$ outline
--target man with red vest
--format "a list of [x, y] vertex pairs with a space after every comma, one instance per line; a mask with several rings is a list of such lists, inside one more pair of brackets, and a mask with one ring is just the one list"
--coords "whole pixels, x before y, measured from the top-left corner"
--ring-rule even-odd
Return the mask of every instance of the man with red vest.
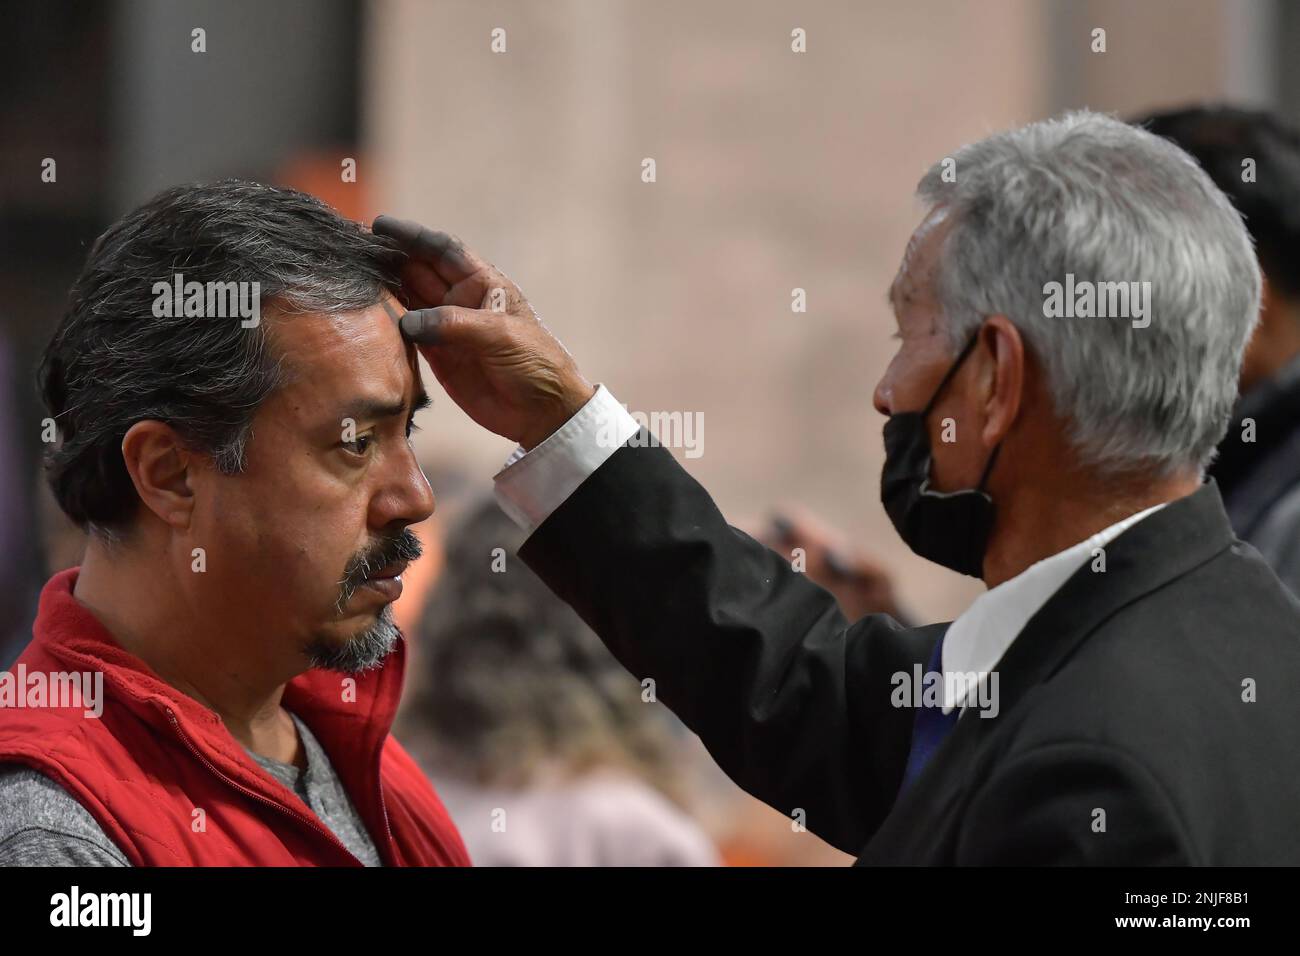
[[40, 385], [58, 441], [47, 458], [47, 477], [60, 507], [90, 534], [83, 565], [57, 574], [44, 587], [31, 643], [9, 672], [0, 673], [0, 865], [469, 865], [468, 854], [436, 793], [389, 731], [400, 698], [405, 646], [391, 613], [405, 567], [421, 553], [410, 527], [432, 514], [434, 499], [409, 442], [413, 413], [427, 403], [414, 354], [397, 329], [400, 252], [303, 193], [229, 180], [168, 190], [112, 226], [95, 244], [40, 366]]

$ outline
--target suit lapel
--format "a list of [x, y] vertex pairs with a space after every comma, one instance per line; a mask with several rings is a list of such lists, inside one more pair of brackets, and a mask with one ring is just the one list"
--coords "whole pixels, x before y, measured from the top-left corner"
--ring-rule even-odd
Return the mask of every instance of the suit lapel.
[[1093, 560], [1085, 562], [1027, 623], [998, 664], [1001, 714], [1009, 712], [1028, 690], [1050, 677], [1091, 633], [1121, 609], [1197, 567], [1231, 545], [1235, 539], [1215, 483], [1209, 482], [1192, 494], [1174, 501], [1127, 530], [1105, 547], [1105, 571], [1093, 571]]

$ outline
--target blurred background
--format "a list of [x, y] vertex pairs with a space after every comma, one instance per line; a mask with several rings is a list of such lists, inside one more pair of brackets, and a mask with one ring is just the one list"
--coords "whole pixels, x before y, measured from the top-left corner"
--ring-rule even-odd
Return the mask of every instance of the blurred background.
[[[33, 371], [91, 242], [110, 222], [170, 184], [235, 175], [313, 191], [354, 220], [389, 212], [454, 232], [513, 277], [584, 368], [634, 411], [681, 411], [704, 419], [703, 455], [682, 459], [733, 522], [782, 547], [802, 540], [862, 554], [856, 582], [839, 561], [822, 562], [847, 609], [871, 590], [877, 568], [894, 577], [897, 602], [916, 620], [951, 619], [981, 586], [912, 557], [895, 535], [878, 501], [882, 423], [870, 395], [893, 350], [885, 293], [919, 213], [911, 190], [928, 165], [986, 133], [1081, 106], [1128, 115], [1207, 99], [1264, 107], [1300, 121], [1300, 4], [1271, 0], [800, 0], [635, 3], [630, 0], [210, 0], [0, 3], [0, 407], [0, 564], [0, 667], [26, 644], [38, 589], [51, 572], [79, 562], [80, 538], [53, 508], [39, 478], [42, 418]], [[818, 865], [850, 860], [723, 779], [698, 744], [582, 631], [526, 582], [510, 595], [445, 573], [457, 546], [487, 553], [510, 536], [483, 500], [511, 445], [476, 428], [438, 391], [417, 440], [440, 510], [421, 532], [431, 552], [397, 610], [420, 656], [402, 728], [447, 800], [475, 859], [484, 862], [647, 862]], [[487, 808], [527, 789], [535, 841], [508, 845], [489, 829]], [[806, 291], [806, 312], [791, 311], [793, 289]], [[806, 52], [792, 51], [794, 30], [804, 30]], [[654, 159], [655, 181], [643, 181], [644, 160]], [[572, 819], [599, 821], [584, 836]]]

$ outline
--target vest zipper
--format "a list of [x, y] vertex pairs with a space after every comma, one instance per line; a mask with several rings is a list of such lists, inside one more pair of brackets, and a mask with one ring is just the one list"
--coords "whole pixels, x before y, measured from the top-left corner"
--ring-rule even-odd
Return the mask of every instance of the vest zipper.
[[388, 851], [393, 860], [393, 865], [397, 864], [397, 856], [396, 843], [392, 833], [387, 812], [382, 781], [382, 764], [384, 745], [381, 743], [375, 765], [375, 777], [378, 782], [377, 787], [380, 807], [388, 840]]
[[[260, 802], [274, 808], [306, 825], [324, 837], [359, 863], [361, 863], [334, 834], [321, 826], [308, 817], [244, 786], [225, 774], [209, 761], [194, 745], [185, 733], [171, 708], [166, 708], [166, 712], [179, 737], [191, 752], [196, 757], [213, 773], [234, 788]], [[387, 826], [386, 813], [385, 822]]]

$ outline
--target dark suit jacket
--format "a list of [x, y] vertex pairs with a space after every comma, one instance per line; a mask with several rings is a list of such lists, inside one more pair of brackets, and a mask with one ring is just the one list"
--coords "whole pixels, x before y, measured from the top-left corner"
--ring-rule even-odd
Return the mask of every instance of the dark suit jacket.
[[831, 596], [792, 569], [788, 561], [727, 524], [708, 495], [663, 448], [623, 446], [527, 539], [519, 555], [558, 595], [575, 607], [634, 676], [654, 679], [657, 696], [699, 735], [721, 767], [745, 790], [787, 815], [803, 809], [808, 830], [869, 864], [1300, 864], [1300, 607], [1252, 549], [1234, 538], [1213, 482], [1138, 523], [1108, 545], [1104, 574], [1083, 566], [1030, 621], [998, 665], [1000, 714], [992, 719], [967, 711], [908, 793], [897, 798], [916, 712], [891, 706], [892, 676], [924, 664], [947, 624], [907, 629], [883, 614], [847, 624]]

